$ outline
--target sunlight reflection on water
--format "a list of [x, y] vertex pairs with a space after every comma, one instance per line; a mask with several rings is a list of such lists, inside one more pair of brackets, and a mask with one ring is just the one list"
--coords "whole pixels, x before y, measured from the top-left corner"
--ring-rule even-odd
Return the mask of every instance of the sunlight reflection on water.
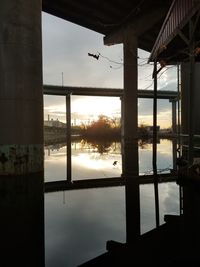
[[[126, 242], [125, 209], [125, 190], [124, 186], [117, 187], [77, 190], [45, 194], [45, 234], [46, 256], [46, 266], [49, 267], [73, 267], [97, 256], [106, 251], [106, 241], [111, 240], [122, 242]], [[79, 143], [72, 145], [72, 169], [73, 179], [86, 179], [112, 177], [119, 177], [121, 174], [121, 159], [120, 144], [113, 143], [111, 149], [102, 154], [98, 153], [96, 149], [91, 147], [84, 147]], [[52, 148], [45, 150], [45, 180], [49, 181], [66, 179], [66, 145], [59, 148]], [[141, 223], [141, 232], [143, 233], [152, 229], [155, 227], [155, 218], [154, 189], [152, 184], [140, 185]], [[162, 224], [164, 214], [178, 214], [179, 205], [178, 186], [174, 183], [164, 183], [159, 185], [160, 215], [160, 220]], [[158, 146], [158, 168], [165, 169], [172, 166], [172, 143], [168, 140], [161, 140]], [[145, 173], [152, 169], [152, 165], [151, 144], [146, 144], [139, 152], [140, 173]], [[112, 164], [116, 159], [117, 165]]]
[[[91, 145], [86, 143], [84, 146], [81, 142], [77, 142], [72, 144], [72, 176], [73, 180], [82, 179], [102, 178], [111, 177], [120, 177], [122, 170], [121, 147], [120, 143], [116, 142], [110, 143], [110, 147], [105, 150], [105, 152], [101, 153], [98, 152], [96, 147], [92, 147]], [[57, 146], [52, 146], [46, 147], [45, 152], [45, 181], [49, 181], [66, 180], [66, 146], [63, 144], [60, 148]], [[172, 168], [172, 142], [169, 140], [162, 139], [158, 145], [158, 161], [157, 168], [163, 170]], [[152, 144], [147, 143], [139, 148], [139, 170], [140, 174], [150, 174], [152, 170]], [[117, 160], [117, 163], [114, 167], [113, 162]]]

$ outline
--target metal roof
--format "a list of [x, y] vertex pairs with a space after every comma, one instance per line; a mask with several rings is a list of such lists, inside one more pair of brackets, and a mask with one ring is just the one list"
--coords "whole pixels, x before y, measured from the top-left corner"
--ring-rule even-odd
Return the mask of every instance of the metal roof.
[[[133, 25], [142, 19], [143, 25], [146, 26], [145, 30], [139, 37], [139, 47], [150, 52], [161, 27], [168, 10], [171, 4], [172, 0], [108, 0], [63, 0], [43, 0], [42, 5], [43, 11], [61, 18], [87, 28], [95, 31], [104, 35], [108, 35], [114, 31], [131, 23]], [[145, 16], [146, 16], [152, 13], [152, 19], [145, 20]]]
[[200, 2], [196, 0], [174, 0], [171, 6], [158, 36], [154, 45], [150, 56], [149, 61], [154, 61], [155, 59], [160, 60], [165, 60], [167, 63], [179, 61], [184, 61], [184, 59], [188, 58], [188, 52], [186, 51], [190, 43], [190, 37], [189, 22], [193, 17], [193, 25], [195, 29], [193, 33], [197, 44], [200, 38], [200, 31], [198, 30], [200, 25], [199, 21], [200, 7]]

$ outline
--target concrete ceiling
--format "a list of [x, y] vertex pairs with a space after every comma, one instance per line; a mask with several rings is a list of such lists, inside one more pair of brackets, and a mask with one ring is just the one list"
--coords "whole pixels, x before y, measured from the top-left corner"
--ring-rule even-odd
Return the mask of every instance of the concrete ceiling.
[[[151, 51], [156, 38], [159, 32], [168, 10], [171, 4], [172, 0], [101, 0], [42, 0], [43, 7], [43, 11], [79, 25], [107, 36], [114, 33], [118, 33], [119, 30], [125, 28], [129, 25], [131, 25], [132, 29], [137, 31], [137, 33], [139, 40], [139, 48], [143, 49], [147, 51]], [[136, 30], [140, 28], [140, 31]]]

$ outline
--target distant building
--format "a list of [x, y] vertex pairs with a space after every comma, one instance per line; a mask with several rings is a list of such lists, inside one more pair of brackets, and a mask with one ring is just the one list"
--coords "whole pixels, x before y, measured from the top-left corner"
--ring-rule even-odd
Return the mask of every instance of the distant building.
[[61, 128], [66, 128], [66, 124], [58, 120], [59, 119], [55, 120], [51, 119], [52, 120], [45, 120], [44, 122], [44, 126], [54, 127]]

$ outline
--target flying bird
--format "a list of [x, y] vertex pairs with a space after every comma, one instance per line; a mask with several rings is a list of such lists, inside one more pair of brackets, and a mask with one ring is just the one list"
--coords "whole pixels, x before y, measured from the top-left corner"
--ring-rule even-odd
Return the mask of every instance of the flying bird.
[[116, 166], [118, 161], [114, 161], [113, 164], [113, 166]]

